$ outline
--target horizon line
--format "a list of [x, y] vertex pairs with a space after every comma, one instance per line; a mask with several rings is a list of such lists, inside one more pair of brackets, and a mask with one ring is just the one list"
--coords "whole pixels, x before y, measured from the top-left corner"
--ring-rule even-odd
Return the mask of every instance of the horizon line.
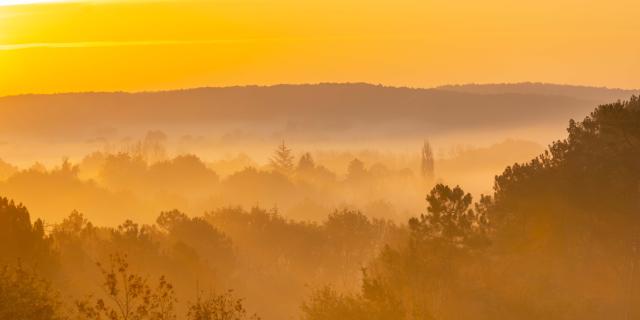
[[558, 83], [538, 81], [498, 82], [488, 82], [484, 83], [472, 82], [453, 84], [446, 84], [428, 87], [424, 87], [403, 85], [390, 85], [378, 83], [359, 81], [352, 82], [318, 82], [296, 83], [255, 84], [241, 84], [214, 86], [200, 86], [164, 89], [136, 90], [108, 90], [86, 91], [76, 91], [21, 93], [5, 95], [0, 95], [0, 98], [5, 98], [27, 96], [43, 96], [62, 95], [85, 94], [133, 94], [160, 93], [212, 89], [251, 88], [249, 87], [266, 88], [284, 86], [310, 86], [333, 85], [365, 85], [369, 86], [396, 89], [425, 90], [446, 90], [446, 88], [451, 88], [469, 86], [515, 85], [544, 85], [559, 86], [590, 89], [596, 89], [620, 91], [633, 91], [640, 92], [640, 88], [625, 88], [578, 84]]

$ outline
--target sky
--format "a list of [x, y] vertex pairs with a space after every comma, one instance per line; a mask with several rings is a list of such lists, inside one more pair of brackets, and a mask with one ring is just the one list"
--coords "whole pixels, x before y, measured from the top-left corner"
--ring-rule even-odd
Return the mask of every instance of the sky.
[[145, 91], [208, 86], [265, 85], [284, 83], [361, 82], [398, 86], [429, 87], [446, 84], [523, 82], [527, 81], [629, 88], [640, 88], [640, 3], [636, 0], [548, 0], [526, 1], [489, 0], [366, 0], [291, 0], [131, 1], [92, 1], [0, 0], [0, 95], [89, 91]]

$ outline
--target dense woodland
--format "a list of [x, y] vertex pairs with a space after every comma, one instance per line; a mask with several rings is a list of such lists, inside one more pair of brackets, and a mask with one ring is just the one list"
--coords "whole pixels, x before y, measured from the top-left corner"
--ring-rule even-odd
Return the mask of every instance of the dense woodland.
[[[140, 139], [109, 146], [74, 160], [65, 159], [46, 166], [38, 162], [20, 167], [0, 160], [0, 194], [11, 199], [18, 199], [29, 208], [33, 216], [44, 218], [49, 224], [61, 222], [73, 209], [85, 213], [94, 224], [115, 226], [128, 219], [147, 224], [153, 223], [159, 212], [175, 207], [192, 216], [220, 207], [259, 207], [270, 209], [277, 207], [278, 212], [287, 218], [319, 222], [336, 209], [365, 210], [368, 217], [389, 219], [402, 224], [422, 209], [425, 190], [429, 190], [435, 182], [449, 182], [464, 183], [467, 190], [475, 194], [490, 191], [490, 182], [494, 174], [508, 164], [528, 159], [543, 150], [538, 144], [520, 140], [508, 140], [485, 147], [458, 146], [448, 149], [432, 147], [428, 141], [416, 145], [410, 153], [394, 153], [377, 150], [325, 149], [307, 150], [280, 142], [275, 151], [270, 151], [269, 159], [260, 162], [245, 154], [234, 154], [215, 159], [208, 159], [189, 153], [174, 153], [167, 144], [168, 136], [160, 131], [150, 131]], [[425, 167], [425, 161], [431, 164]]]
[[[259, 204], [220, 207], [216, 201], [199, 213], [160, 208], [154, 222], [138, 222], [130, 212], [112, 212], [123, 221], [114, 227], [95, 223], [76, 210], [54, 225], [32, 217], [17, 197], [0, 199], [0, 319], [220, 319], [449, 319], [637, 319], [640, 315], [640, 215], [640, 99], [633, 97], [627, 101], [602, 105], [581, 121], [570, 121], [566, 139], [552, 143], [544, 153], [529, 162], [511, 165], [495, 177], [493, 194], [474, 197], [461, 186], [433, 181], [423, 191], [423, 208], [402, 222], [347, 207], [327, 212], [321, 219], [292, 219], [281, 214], [277, 207], [264, 207]], [[128, 153], [94, 155], [106, 192], [96, 183], [76, 179], [81, 172], [90, 172], [88, 159], [84, 168], [66, 162], [54, 171], [36, 168], [11, 175], [5, 183], [20, 185], [25, 195], [38, 186], [30, 185], [33, 177], [48, 176], [53, 187], [102, 190], [80, 199], [92, 199], [113, 211], [118, 202], [141, 198], [117, 189], [124, 185], [141, 194], [155, 188], [175, 188], [187, 193], [216, 188], [223, 199], [242, 191], [270, 198], [273, 189], [280, 195], [295, 194], [297, 189], [274, 189], [273, 182], [259, 186], [251, 176], [262, 175], [286, 185], [292, 181], [310, 181], [319, 196], [358, 189], [334, 187], [338, 184], [372, 184], [372, 168], [355, 159], [350, 160], [344, 180], [306, 155], [295, 159], [284, 143], [272, 159], [272, 170], [245, 169], [222, 180], [194, 157], [186, 156], [150, 165]], [[434, 178], [431, 147], [424, 144], [421, 178]], [[378, 189], [379, 195], [389, 191], [389, 198], [403, 194], [402, 180], [392, 185], [399, 190]], [[41, 195], [72, 202], [64, 192]], [[404, 172], [387, 171], [395, 179], [409, 179]], [[172, 165], [190, 167], [188, 171], [172, 170]], [[327, 180], [327, 191], [317, 187]], [[145, 177], [130, 178], [143, 171]], [[226, 196], [226, 188], [237, 188]]]

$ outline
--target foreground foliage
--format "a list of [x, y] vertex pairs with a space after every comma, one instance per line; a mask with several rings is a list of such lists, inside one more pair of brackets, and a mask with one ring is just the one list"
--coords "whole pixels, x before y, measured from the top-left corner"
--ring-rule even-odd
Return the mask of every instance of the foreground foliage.
[[59, 297], [52, 288], [49, 282], [41, 278], [35, 273], [20, 264], [16, 266], [4, 266], [0, 267], [0, 319], [48, 320], [60, 320], [67, 319], [63, 316], [62, 303]]

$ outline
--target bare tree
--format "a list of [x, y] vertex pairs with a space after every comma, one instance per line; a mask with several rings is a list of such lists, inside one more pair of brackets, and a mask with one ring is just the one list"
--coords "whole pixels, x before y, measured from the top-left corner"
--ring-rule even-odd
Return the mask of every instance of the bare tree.
[[231, 290], [225, 293], [218, 295], [213, 294], [206, 298], [199, 297], [189, 308], [188, 315], [188, 320], [261, 320], [256, 314], [249, 315], [243, 305], [243, 299], [235, 298]]
[[96, 299], [92, 297], [76, 302], [78, 312], [82, 319], [93, 320], [107, 319], [114, 320], [176, 320], [174, 305], [176, 301], [173, 287], [164, 277], [160, 278], [156, 287], [152, 288], [148, 283], [147, 279], [130, 271], [126, 256], [117, 254], [111, 256], [109, 265], [105, 266], [98, 264], [102, 272], [104, 280], [102, 287], [105, 297]]

